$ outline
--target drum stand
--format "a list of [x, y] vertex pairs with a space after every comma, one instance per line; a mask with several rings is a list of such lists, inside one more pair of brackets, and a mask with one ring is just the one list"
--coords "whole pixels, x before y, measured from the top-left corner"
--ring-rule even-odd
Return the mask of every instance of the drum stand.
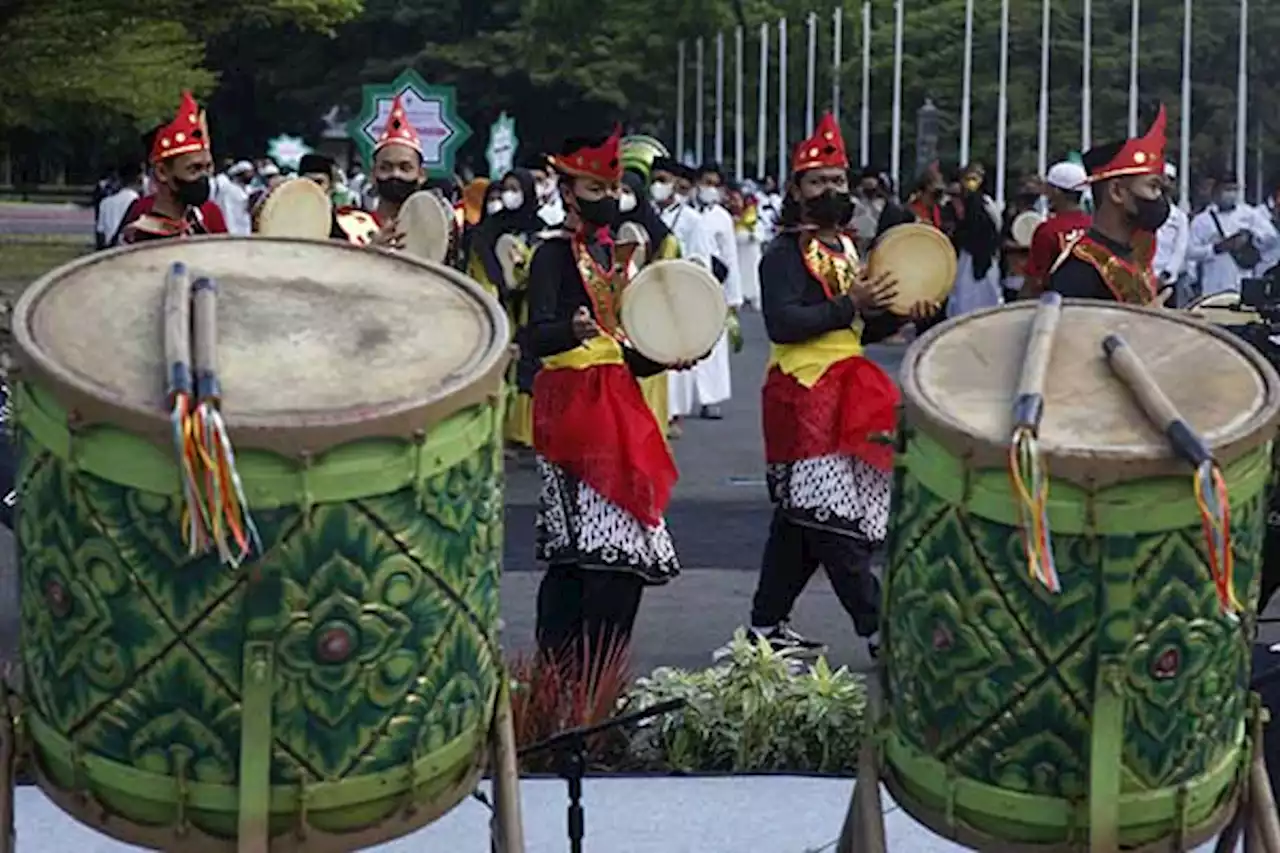
[[[503, 682], [492, 725], [489, 751], [493, 804], [491, 823], [492, 853], [525, 853], [521, 815], [518, 760], [510, 698], [509, 680], [504, 672], [502, 676]], [[1, 848], [0, 853], [7, 853]]]
[[[1244, 840], [1244, 853], [1280, 853], [1280, 814], [1268, 775], [1263, 750], [1263, 730], [1267, 720], [1266, 712], [1256, 694], [1252, 698], [1252, 711], [1250, 718], [1252, 759], [1232, 816], [1218, 838], [1214, 853], [1234, 853], [1242, 835]], [[868, 725], [860, 748], [855, 789], [836, 848], [836, 853], [890, 853], [886, 838], [880, 783], [882, 776], [879, 749], [875, 734], [881, 715], [881, 704], [878, 696], [873, 696], [868, 705]], [[1081, 847], [1061, 845], [1017, 846], [991, 839], [985, 847], [971, 836], [960, 841], [976, 850], [1004, 853], [1041, 851], [1047, 853], [1085, 853]], [[1126, 853], [1168, 853], [1191, 850], [1196, 845], [1172, 846], [1169, 838], [1143, 848], [1126, 851]], [[1120, 850], [1092, 850], [1088, 853], [1120, 853]]]

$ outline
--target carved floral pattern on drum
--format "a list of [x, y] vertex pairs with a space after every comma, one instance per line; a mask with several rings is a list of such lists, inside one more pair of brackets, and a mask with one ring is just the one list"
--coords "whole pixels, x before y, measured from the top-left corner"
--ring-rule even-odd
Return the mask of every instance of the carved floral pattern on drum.
[[500, 446], [496, 444], [416, 488], [365, 500], [255, 513], [265, 547], [265, 556], [239, 570], [224, 569], [213, 556], [190, 559], [180, 541], [180, 506], [166, 498], [142, 494], [73, 470], [23, 436], [20, 475], [27, 512], [19, 514], [18, 539], [23, 552], [21, 650], [27, 700], [34, 711], [83, 750], [142, 769], [208, 782], [233, 784], [239, 775], [241, 670], [245, 637], [246, 578], [251, 571], [281, 577], [273, 718], [272, 783], [334, 780], [403, 767], [487, 721], [499, 681], [495, 635], [502, 538]]
[[[1231, 748], [1245, 714], [1249, 625], [1233, 627], [1221, 618], [1198, 527], [1146, 536], [1096, 538], [1056, 535], [1053, 542], [1064, 591], [1055, 597], [1029, 577], [1017, 530], [966, 513], [925, 489], [909, 474], [900, 477], [891, 546], [886, 634], [890, 703], [899, 733], [915, 748], [948, 764], [958, 775], [1016, 791], [1078, 799], [1087, 792], [1089, 744], [1096, 669], [1094, 636], [1098, 628], [1097, 577], [1120, 583], [1132, 577], [1134, 634], [1123, 679], [1126, 707], [1123, 759], [1127, 789], [1143, 790], [1176, 785], [1204, 773]], [[1258, 590], [1254, 569], [1262, 542], [1262, 496], [1231, 507], [1239, 594]]]

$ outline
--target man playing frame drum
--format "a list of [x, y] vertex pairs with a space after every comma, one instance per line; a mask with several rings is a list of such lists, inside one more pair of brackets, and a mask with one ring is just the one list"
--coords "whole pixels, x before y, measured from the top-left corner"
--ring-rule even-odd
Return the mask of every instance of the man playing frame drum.
[[114, 242], [120, 246], [151, 240], [205, 234], [226, 234], [227, 228], [222, 212], [210, 198], [213, 164], [206, 116], [189, 92], [184, 92], [180, 108], [174, 120], [156, 131], [151, 147], [150, 160], [154, 173], [154, 193], [137, 200], [128, 210]]
[[619, 320], [622, 289], [626, 280], [621, 257], [615, 258], [610, 230], [620, 222], [620, 132], [606, 138], [569, 140], [563, 154], [553, 158], [567, 215], [566, 231], [539, 244], [530, 263], [528, 344], [543, 363], [534, 383], [534, 447], [543, 482], [538, 517], [538, 557], [550, 565], [537, 595], [537, 633], [540, 650], [550, 655], [572, 654], [575, 661], [600, 661], [608, 647], [627, 643], [645, 585], [664, 584], [678, 573], [677, 555], [663, 516], [678, 473], [662, 432], [636, 381], [667, 369], [627, 347]]
[[410, 122], [402, 103], [402, 96], [398, 95], [393, 102], [387, 122], [374, 149], [373, 162], [373, 174], [378, 200], [374, 214], [380, 229], [369, 244], [386, 248], [403, 248], [404, 235], [397, 223], [401, 207], [408, 198], [422, 188], [425, 178], [423, 151], [419, 134]]
[[[760, 267], [765, 323], [773, 348], [763, 392], [763, 416], [769, 491], [775, 510], [751, 613], [751, 633], [778, 647], [813, 652], [822, 645], [806, 639], [787, 624], [792, 606], [820, 563], [824, 567], [859, 636], [868, 637], [873, 655], [879, 623], [879, 586], [870, 569], [872, 553], [884, 540], [889, 511], [892, 446], [877, 439], [895, 429], [898, 392], [891, 378], [863, 355], [863, 344], [893, 335], [904, 320], [885, 311], [896, 295], [896, 282], [887, 273], [872, 282], [859, 262], [852, 238], [842, 230], [852, 211], [845, 144], [831, 114], [823, 117], [814, 137], [798, 145], [793, 156], [793, 172], [782, 215], [783, 232], [766, 250]], [[921, 304], [911, 308], [912, 318], [921, 321], [937, 313], [938, 306]]]
[[1095, 206], [1091, 229], [1066, 247], [1049, 273], [1048, 288], [1066, 297], [1100, 299], [1147, 306], [1158, 301], [1158, 281], [1150, 265], [1155, 251], [1154, 235], [1169, 215], [1170, 203], [1164, 192], [1164, 150], [1166, 142], [1166, 113], [1162, 105], [1149, 131], [1141, 137], [1095, 147], [1083, 155]]

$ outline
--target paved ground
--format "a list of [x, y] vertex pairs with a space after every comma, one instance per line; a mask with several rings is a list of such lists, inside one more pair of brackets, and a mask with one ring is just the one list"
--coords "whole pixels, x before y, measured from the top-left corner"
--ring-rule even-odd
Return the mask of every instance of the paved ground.
[[84, 235], [91, 238], [93, 230], [93, 213], [91, 209], [70, 203], [58, 204], [47, 204], [0, 202], [0, 235]]

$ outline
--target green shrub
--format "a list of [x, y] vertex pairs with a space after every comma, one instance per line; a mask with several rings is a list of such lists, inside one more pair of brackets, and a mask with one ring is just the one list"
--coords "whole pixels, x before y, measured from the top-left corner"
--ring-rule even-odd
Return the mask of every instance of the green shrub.
[[740, 630], [732, 641], [732, 655], [724, 665], [698, 672], [661, 668], [636, 683], [627, 704], [637, 708], [680, 697], [688, 703], [687, 709], [645, 726], [633, 747], [647, 754], [648, 763], [683, 772], [812, 772], [851, 775], [855, 771], [867, 700], [865, 678], [844, 668], [833, 671], [822, 658], [807, 670], [792, 654], [775, 652], [766, 642], [751, 643]]

